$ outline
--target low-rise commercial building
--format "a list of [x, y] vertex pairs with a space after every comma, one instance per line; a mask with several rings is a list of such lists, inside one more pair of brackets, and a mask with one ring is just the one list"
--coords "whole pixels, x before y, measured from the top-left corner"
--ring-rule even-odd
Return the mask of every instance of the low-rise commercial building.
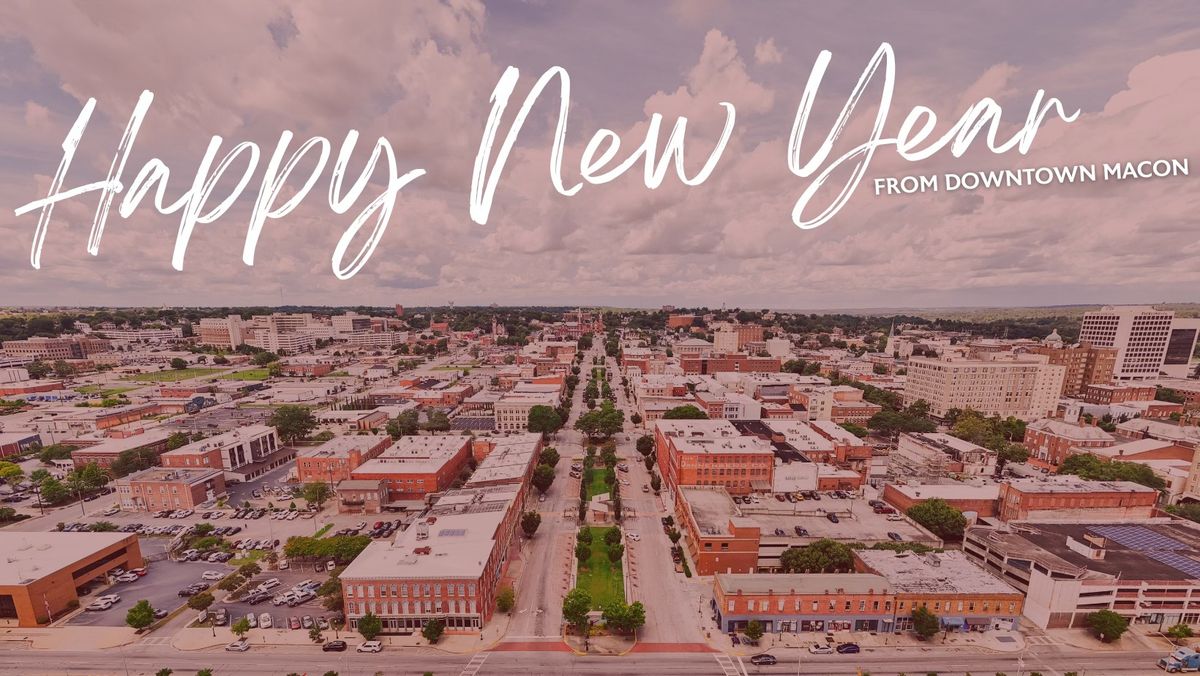
[[296, 460], [297, 478], [302, 483], [318, 481], [335, 485], [340, 481], [350, 479], [352, 472], [365, 462], [377, 457], [393, 443], [391, 437], [386, 435], [349, 435], [334, 438], [315, 447], [297, 450]]
[[996, 471], [996, 454], [979, 445], [942, 433], [904, 433], [900, 435], [897, 447], [890, 455], [890, 472], [897, 477], [914, 478], [924, 480], [946, 477], [992, 476]]
[[1071, 454], [1114, 445], [1116, 441], [1113, 436], [1098, 427], [1082, 424], [1075, 424], [1053, 419], [1041, 419], [1027, 425], [1023, 444], [1030, 450], [1030, 462], [1038, 466], [1055, 469]]
[[721, 573], [714, 576], [714, 594], [712, 605], [718, 628], [724, 632], [743, 631], [752, 620], [760, 622], [766, 632], [887, 631], [894, 620], [894, 597], [885, 577], [869, 574], [741, 574]]
[[223, 470], [227, 482], [243, 482], [252, 480], [296, 458], [296, 450], [282, 445], [275, 428], [265, 425], [248, 425], [189, 444], [161, 455], [160, 459], [163, 467], [188, 468], [214, 468]]
[[448, 491], [437, 500], [426, 515], [390, 541], [373, 541], [341, 574], [343, 603], [351, 631], [368, 611], [381, 619], [383, 634], [409, 633], [420, 630], [429, 620], [444, 620], [447, 633], [478, 633], [494, 614], [497, 587], [506, 572], [511, 546], [523, 504], [518, 498], [520, 486], [508, 485]]
[[462, 471], [471, 456], [471, 438], [459, 435], [441, 436], [410, 436], [402, 437], [374, 458], [366, 461], [350, 472], [350, 478], [357, 480], [381, 480], [388, 489], [388, 501], [419, 499], [430, 493], [447, 490]]
[[999, 486], [999, 518], [1006, 521], [1079, 519], [1084, 518], [1140, 519], [1152, 516], [1159, 495], [1157, 490], [1128, 481], [1092, 481], [1069, 476], [1014, 480]]
[[121, 533], [0, 532], [0, 551], [4, 551], [4, 558], [0, 560], [0, 626], [36, 627], [50, 623], [78, 606], [81, 588], [98, 579], [103, 579], [115, 568], [131, 569], [143, 566], [137, 535]]
[[0, 433], [0, 458], [3, 458], [23, 453], [43, 444], [39, 433], [33, 432], [10, 432], [8, 433]]
[[655, 423], [655, 441], [660, 471], [669, 489], [673, 491], [680, 486], [723, 486], [732, 494], [747, 494], [753, 491], [770, 491], [775, 457], [774, 449], [769, 441], [752, 436], [742, 436], [733, 424], [725, 420], [660, 420]]
[[70, 455], [76, 470], [88, 464], [95, 464], [107, 470], [124, 453], [130, 451], [148, 451], [159, 455], [166, 450], [172, 431], [164, 428], [152, 428], [140, 433], [122, 437], [109, 438], [95, 444], [74, 449]]
[[213, 501], [227, 493], [223, 471], [216, 469], [192, 469], [153, 467], [129, 475], [116, 481], [116, 489], [122, 508], [126, 510], [150, 512], [168, 509], [194, 509], [204, 503]]
[[885, 484], [880, 498], [902, 513], [914, 506], [933, 499], [938, 499], [965, 513], [973, 513], [979, 517], [994, 517], [998, 512], [999, 484], [987, 483], [980, 485], [955, 482], [942, 483], [910, 484], [891, 483]]

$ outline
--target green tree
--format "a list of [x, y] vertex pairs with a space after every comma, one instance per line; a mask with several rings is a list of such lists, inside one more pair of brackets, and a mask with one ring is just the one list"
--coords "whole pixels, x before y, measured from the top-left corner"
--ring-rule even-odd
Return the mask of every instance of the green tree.
[[654, 440], [652, 436], [648, 435], [643, 435], [636, 440], [636, 449], [642, 456], [647, 456], [653, 452], [654, 448]]
[[431, 431], [448, 431], [451, 427], [449, 419], [445, 412], [435, 410], [428, 414], [424, 429]]
[[52, 368], [44, 362], [39, 360], [36, 360], [25, 366], [30, 379], [41, 379], [46, 377], [52, 372]]
[[539, 527], [541, 522], [541, 517], [539, 513], [535, 511], [527, 511], [522, 514], [521, 523], [521, 527], [527, 538], [531, 537], [535, 534]]
[[262, 572], [260, 566], [254, 562], [247, 562], [239, 567], [236, 573], [244, 578], [248, 579]]
[[315, 506], [318, 510], [322, 508], [325, 502], [329, 500], [333, 495], [333, 491], [327, 483], [315, 481], [304, 485], [301, 495], [310, 505]]
[[257, 352], [252, 359], [253, 363], [258, 366], [265, 366], [280, 359], [279, 356], [269, 351]]
[[624, 546], [619, 543], [610, 545], [607, 549], [607, 557], [612, 563], [616, 563], [621, 560], [624, 552]]
[[70, 497], [70, 492], [64, 484], [56, 479], [51, 477], [43, 480], [40, 485], [40, 493], [42, 501], [51, 504], [57, 504], [65, 501]]
[[187, 604], [189, 608], [202, 611], [207, 610], [213, 604], [215, 600], [213, 596], [210, 592], [202, 592], [189, 597]]
[[213, 670], [210, 668], [205, 668], [197, 671], [196, 676], [213, 676]]
[[658, 493], [661, 489], [662, 481], [658, 474], [651, 475], [650, 486], [653, 492]]
[[1119, 639], [1128, 628], [1128, 621], [1120, 615], [1110, 610], [1101, 610], [1086, 616], [1085, 622], [1092, 634], [1103, 642], [1110, 643]]
[[547, 447], [542, 450], [539, 456], [539, 463], [553, 467], [557, 465], [560, 459], [560, 456], [556, 449], [552, 447]]
[[315, 625], [309, 629], [308, 635], [311, 641], [316, 644], [322, 644], [325, 640], [323, 633], [319, 626]]
[[618, 432], [623, 428], [624, 414], [621, 410], [615, 408], [611, 401], [605, 400], [599, 408], [583, 414], [578, 418], [575, 424], [575, 428], [590, 438], [607, 438]]
[[546, 434], [552, 434], [557, 431], [562, 426], [563, 422], [558, 413], [553, 407], [542, 405], [532, 406], [528, 414], [528, 431]]
[[562, 605], [562, 616], [568, 623], [577, 628], [583, 633], [587, 628], [587, 614], [591, 611], [592, 600], [590, 595], [584, 588], [576, 587], [565, 595]]
[[382, 623], [381, 619], [369, 611], [359, 619], [357, 627], [359, 632], [365, 640], [369, 641], [373, 640], [379, 635], [382, 630]]
[[853, 553], [849, 546], [835, 540], [824, 538], [802, 547], [787, 548], [781, 555], [781, 565], [786, 573], [824, 573], [847, 572], [853, 569]]
[[154, 610], [148, 600], [139, 600], [133, 607], [128, 610], [126, 617], [126, 623], [129, 627], [140, 630], [150, 626], [154, 621]]
[[186, 360], [177, 357], [170, 360], [170, 366], [176, 370], [181, 370], [187, 368], [188, 364]]
[[1181, 623], [1180, 624], [1176, 624], [1168, 628], [1165, 633], [1169, 637], [1177, 640], [1192, 637], [1194, 634], [1189, 625]]
[[629, 634], [635, 632], [645, 624], [645, 609], [639, 601], [632, 604], [627, 604], [621, 601], [614, 601], [603, 608], [603, 619], [610, 632]]
[[243, 617], [233, 623], [230, 628], [230, 631], [240, 639], [244, 638], [251, 628], [248, 619]]
[[839, 425], [848, 432], [853, 435], [860, 438], [864, 438], [868, 436], [869, 432], [866, 428], [856, 424], [846, 422]]
[[923, 606], [914, 609], [912, 613], [913, 627], [915, 633], [923, 640], [927, 640], [937, 634], [940, 629], [940, 622], [936, 615]]
[[170, 676], [173, 674], [173, 670], [169, 668], [162, 668], [156, 672], [155, 676]]
[[277, 408], [268, 420], [269, 425], [275, 427], [278, 433], [287, 443], [292, 443], [309, 435], [317, 427], [317, 421], [310, 409], [306, 406], [287, 404]]
[[757, 643], [762, 637], [764, 633], [764, 629], [762, 623], [757, 620], [749, 620], [743, 634], [753, 643]]
[[410, 410], [402, 413], [388, 423], [387, 428], [388, 434], [394, 439], [398, 439], [403, 436], [410, 436], [416, 434], [419, 430], [419, 418], [416, 410]]
[[554, 482], [555, 476], [554, 468], [543, 464], [539, 464], [534, 471], [531, 481], [535, 488], [542, 494], [546, 492]]
[[620, 528], [609, 528], [604, 535], [604, 542], [610, 546], [620, 543], [622, 539], [622, 534]]
[[443, 634], [445, 627], [444, 621], [440, 619], [435, 619], [427, 622], [422, 629], [422, 636], [431, 644], [436, 644]]
[[93, 522], [87, 529], [91, 532], [113, 532], [117, 531], [119, 527], [115, 524], [109, 521], [102, 521]]
[[54, 460], [65, 460], [70, 458], [72, 451], [71, 447], [61, 444], [52, 444], [42, 448], [38, 453], [38, 458], [41, 463], [45, 465], [52, 465]]
[[587, 562], [591, 555], [591, 547], [587, 544], [583, 542], [578, 542], [575, 547], [574, 553], [581, 567]]
[[496, 601], [498, 611], [504, 613], [509, 613], [515, 607], [515, 593], [511, 586], [506, 586], [498, 593]]
[[1102, 459], [1088, 453], [1078, 453], [1067, 457], [1059, 466], [1058, 474], [1067, 475], [1075, 475], [1085, 479], [1104, 481], [1131, 481], [1158, 490], [1165, 488], [1165, 481], [1156, 475], [1150, 466], [1138, 463]]
[[0, 480], [14, 488], [24, 480], [25, 476], [24, 470], [18, 465], [14, 463], [5, 461], [0, 461]]
[[909, 508], [905, 513], [912, 519], [944, 540], [961, 540], [966, 524], [966, 520], [961, 511], [955, 508], [943, 500], [934, 498], [917, 504]]
[[706, 413], [694, 405], [689, 404], [670, 409], [663, 415], [663, 419], [671, 420], [680, 419], [707, 419], [708, 417]]
[[[151, 449], [131, 449], [121, 452], [109, 468], [115, 476], [119, 478], [135, 472], [143, 470], [158, 464], [158, 454]], [[189, 437], [184, 433], [177, 433], [182, 435], [184, 445]], [[169, 446], [171, 439], [177, 439], [176, 434], [168, 439]]]

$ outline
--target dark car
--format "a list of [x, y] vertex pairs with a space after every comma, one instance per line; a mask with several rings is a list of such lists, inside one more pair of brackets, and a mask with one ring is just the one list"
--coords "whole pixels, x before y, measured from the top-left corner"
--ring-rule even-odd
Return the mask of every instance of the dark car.
[[804, 528], [800, 526], [795, 526], [794, 529], [795, 532], [798, 537], [805, 537], [809, 535], [809, 532]]
[[831, 512], [826, 515], [826, 517], [829, 521], [833, 523], [839, 523], [839, 519], [836, 514]]
[[895, 532], [888, 532], [887, 535], [891, 540], [898, 542], [903, 540], [901, 535]]
[[776, 500], [780, 502], [784, 502], [786, 499], [784, 495], [776, 493], [774, 497], [775, 497]]
[[775, 665], [778, 661], [775, 657], [769, 654], [758, 654], [760, 655], [755, 655], [750, 658], [751, 663], [755, 665]]
[[169, 614], [167, 610], [161, 609], [155, 609], [152, 616], [156, 619], [160, 619], [164, 618]]
[[792, 503], [796, 503], [797, 501], [795, 497], [795, 496], [790, 493], [788, 493], [785, 497], [788, 502]]
[[325, 643], [322, 647], [322, 650], [326, 652], [339, 652], [347, 650], [347, 645], [346, 641], [336, 640]]
[[780, 528], [776, 528], [773, 533], [777, 536], [786, 536], [786, 531]]
[[843, 643], [836, 646], [836, 651], [840, 654], [853, 654], [862, 652], [859, 645], [855, 643]]

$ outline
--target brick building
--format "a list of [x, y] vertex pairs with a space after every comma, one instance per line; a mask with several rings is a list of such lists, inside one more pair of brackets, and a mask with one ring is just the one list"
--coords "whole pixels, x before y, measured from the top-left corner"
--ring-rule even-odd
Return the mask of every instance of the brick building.
[[1006, 521], [1047, 520], [1078, 518], [1147, 518], [1153, 515], [1159, 495], [1155, 489], [1126, 481], [1089, 481], [1070, 476], [1052, 478], [1015, 480], [1001, 485], [999, 492], [999, 518]]
[[409, 436], [403, 437], [374, 458], [363, 463], [350, 472], [350, 478], [357, 480], [381, 480], [388, 489], [388, 501], [419, 499], [430, 493], [447, 490], [462, 471], [472, 454], [471, 437], [457, 435], [440, 436]]
[[728, 508], [729, 496], [725, 490], [709, 487], [683, 486], [676, 493], [675, 512], [680, 515], [679, 528], [684, 536], [681, 542], [696, 567], [696, 574], [704, 576], [720, 572], [729, 573], [752, 573], [758, 569], [761, 530], [757, 523], [736, 515], [730, 516]]
[[1082, 393], [1087, 386], [1095, 384], [1108, 384], [1112, 382], [1117, 353], [1116, 349], [1098, 347], [1086, 344], [1071, 346], [1063, 346], [1047, 345], [1030, 348], [1030, 352], [1048, 357], [1050, 364], [1063, 366], [1066, 370], [1060, 395], [1068, 397], [1075, 397]]
[[116, 481], [116, 489], [122, 508], [131, 511], [151, 512], [168, 509], [194, 509], [203, 503], [214, 500], [226, 494], [226, 486], [223, 473], [218, 469], [189, 469], [153, 467], [129, 475]]
[[725, 420], [657, 420], [654, 425], [655, 446], [661, 474], [669, 490], [674, 490], [680, 486], [723, 486], [732, 494], [747, 494], [755, 490], [770, 490], [774, 465], [774, 449], [770, 443], [757, 437], [742, 436], [732, 423]]
[[1080, 397], [1085, 401], [1092, 404], [1107, 405], [1118, 404], [1133, 401], [1153, 401], [1156, 397], [1156, 387], [1152, 385], [1128, 384], [1117, 385], [1105, 384], [1092, 384], [1085, 387]]
[[349, 435], [334, 438], [316, 447], [301, 449], [297, 452], [296, 465], [298, 480], [303, 483], [314, 481], [320, 481], [335, 485], [340, 481], [350, 479], [353, 471], [365, 462], [376, 457], [393, 444], [391, 437], [386, 435]]
[[962, 512], [973, 512], [980, 517], [992, 517], [998, 514], [999, 485], [995, 484], [988, 484], [977, 486], [961, 483], [943, 483], [910, 485], [889, 483], [884, 486], [880, 498], [902, 513], [916, 505], [932, 499], [940, 499]]
[[1027, 425], [1023, 444], [1029, 449], [1031, 463], [1037, 466], [1056, 469], [1068, 455], [1079, 452], [1085, 452], [1089, 449], [1102, 448], [1117, 444], [1114, 437], [1098, 427], [1082, 424], [1075, 424], [1053, 419], [1041, 419]]
[[694, 355], [680, 355], [680, 365], [686, 375], [701, 375], [725, 372], [764, 372], [771, 373], [780, 371], [782, 362], [778, 357], [760, 357], [737, 353], [722, 353], [714, 352], [706, 356]]
[[130, 451], [148, 451], [160, 455], [167, 450], [168, 440], [172, 433], [170, 430], [162, 428], [152, 428], [141, 433], [128, 436], [109, 438], [92, 445], [74, 449], [70, 455], [76, 470], [88, 464], [95, 464], [107, 470], [124, 453]]

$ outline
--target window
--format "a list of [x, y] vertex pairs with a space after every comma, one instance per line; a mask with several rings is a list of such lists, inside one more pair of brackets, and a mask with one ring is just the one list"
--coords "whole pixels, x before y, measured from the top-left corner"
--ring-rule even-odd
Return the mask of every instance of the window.
[[733, 600], [729, 600], [727, 604], [727, 612], [733, 612], [735, 609], [735, 601]]

